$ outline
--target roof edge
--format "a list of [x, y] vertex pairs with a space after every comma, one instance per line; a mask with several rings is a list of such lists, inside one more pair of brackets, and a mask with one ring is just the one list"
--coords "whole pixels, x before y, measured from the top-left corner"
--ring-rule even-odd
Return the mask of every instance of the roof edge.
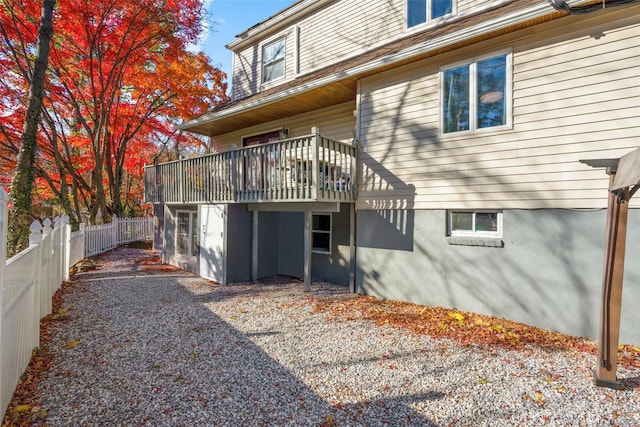
[[250, 27], [236, 36], [236, 38], [224, 47], [232, 51], [244, 45], [249, 44], [258, 36], [267, 30], [276, 30], [289, 21], [298, 19], [302, 15], [319, 8], [336, 0], [300, 0], [288, 6], [280, 11]]

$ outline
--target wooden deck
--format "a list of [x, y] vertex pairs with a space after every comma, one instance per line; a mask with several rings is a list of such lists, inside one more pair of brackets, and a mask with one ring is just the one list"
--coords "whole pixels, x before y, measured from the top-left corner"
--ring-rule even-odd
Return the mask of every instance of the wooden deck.
[[314, 127], [311, 134], [261, 145], [241, 148], [231, 151], [145, 167], [145, 201], [150, 203], [199, 204], [220, 202], [227, 203], [250, 203], [306, 201], [355, 202], [356, 152], [355, 146], [321, 136]]

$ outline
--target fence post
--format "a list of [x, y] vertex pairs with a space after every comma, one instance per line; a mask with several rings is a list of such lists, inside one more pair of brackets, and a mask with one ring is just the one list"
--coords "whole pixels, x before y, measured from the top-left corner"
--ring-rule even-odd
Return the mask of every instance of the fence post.
[[42, 297], [41, 294], [43, 287], [43, 282], [45, 281], [42, 277], [42, 261], [44, 249], [42, 244], [43, 238], [43, 227], [38, 220], [34, 220], [30, 227], [29, 244], [30, 246], [38, 246], [35, 250], [37, 255], [33, 273], [34, 293], [33, 320], [31, 325], [36, 325], [31, 332], [30, 338], [33, 344], [32, 347], [39, 347], [39, 324], [40, 318]]
[[79, 225], [79, 229], [81, 236], [82, 234], [81, 244], [81, 248], [80, 252], [82, 253], [82, 259], [86, 258], [87, 254], [86, 247], [87, 247], [86, 242], [86, 238], [85, 227], [86, 227], [85, 223], [80, 223]]
[[51, 313], [52, 299], [52, 289], [55, 278], [55, 269], [53, 253], [55, 244], [54, 241], [55, 233], [54, 235], [51, 219], [45, 218], [43, 222], [42, 232], [41, 257], [41, 265], [46, 266], [44, 267], [40, 277], [40, 286], [42, 291], [40, 305], [41, 303], [40, 319]]
[[[7, 204], [9, 199], [7, 194], [1, 186], [0, 189], [0, 342], [3, 342], [3, 336], [2, 332], [3, 328], [4, 298], [4, 272], [6, 264], [7, 233], [8, 213]], [[9, 402], [3, 400], [2, 386], [5, 380], [4, 380], [2, 367], [3, 363], [3, 356], [0, 352], [0, 419], [4, 419], [4, 414]]]
[[114, 214], [112, 218], [112, 243], [110, 247], [113, 248], [117, 247], [118, 241], [118, 236], [119, 220], [116, 214]]
[[53, 252], [53, 258], [55, 261], [55, 276], [51, 294], [53, 295], [59, 288], [63, 278], [64, 246], [63, 248], [64, 238], [64, 229], [62, 225], [62, 217], [57, 215], [54, 219], [54, 234], [55, 238], [53, 242], [55, 246]]
[[71, 226], [69, 223], [69, 216], [65, 214], [62, 218], [63, 238], [63, 253], [64, 251], [63, 261], [62, 265], [63, 271], [62, 270], [63, 281], [68, 281], [69, 279], [70, 262], [71, 238]]

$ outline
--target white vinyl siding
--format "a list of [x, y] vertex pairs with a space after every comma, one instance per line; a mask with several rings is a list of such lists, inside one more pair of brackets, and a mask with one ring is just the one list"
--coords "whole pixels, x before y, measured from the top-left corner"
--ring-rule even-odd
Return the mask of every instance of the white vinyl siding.
[[[590, 29], [570, 37], [558, 38], [558, 30], [549, 25], [541, 27], [539, 36], [513, 44], [513, 128], [499, 131], [487, 129], [481, 133], [439, 136], [439, 65], [466, 60], [462, 55], [424, 61], [363, 80], [361, 86], [360, 140], [364, 153], [362, 157], [362, 179], [359, 189], [358, 209], [366, 209], [415, 207], [427, 209], [542, 208], [601, 208], [606, 206], [608, 180], [604, 171], [592, 169], [580, 163], [581, 159], [619, 157], [637, 147], [640, 136], [640, 82], [638, 78], [637, 59], [640, 55], [640, 25], [607, 31], [606, 36], [597, 40], [588, 36]], [[466, 53], [491, 52], [488, 44], [468, 49]], [[543, 28], [555, 39], [551, 42], [545, 41]]]

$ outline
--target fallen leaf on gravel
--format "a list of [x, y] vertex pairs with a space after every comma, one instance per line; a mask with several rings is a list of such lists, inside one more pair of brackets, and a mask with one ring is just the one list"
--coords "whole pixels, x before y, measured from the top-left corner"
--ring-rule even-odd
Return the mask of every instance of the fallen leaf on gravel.
[[71, 341], [73, 342], [68, 342], [65, 346], [66, 349], [72, 349], [76, 347], [80, 344], [80, 341]]
[[[379, 299], [372, 296], [354, 295], [343, 298], [327, 297], [311, 298], [314, 312], [325, 312], [345, 320], [368, 319], [379, 325], [389, 325], [409, 329], [416, 333], [431, 336], [435, 338], [450, 338], [462, 345], [496, 345], [513, 350], [525, 351], [529, 345], [550, 349], [565, 350], [575, 350], [596, 355], [597, 344], [590, 340], [563, 334], [496, 317], [464, 312], [454, 309], [421, 305], [405, 302]], [[618, 362], [624, 367], [640, 367], [640, 348], [626, 344], [619, 347]]]
[[13, 412], [17, 413], [26, 412], [30, 410], [31, 408], [31, 406], [27, 404], [22, 404], [24, 405], [18, 405], [13, 408]]

